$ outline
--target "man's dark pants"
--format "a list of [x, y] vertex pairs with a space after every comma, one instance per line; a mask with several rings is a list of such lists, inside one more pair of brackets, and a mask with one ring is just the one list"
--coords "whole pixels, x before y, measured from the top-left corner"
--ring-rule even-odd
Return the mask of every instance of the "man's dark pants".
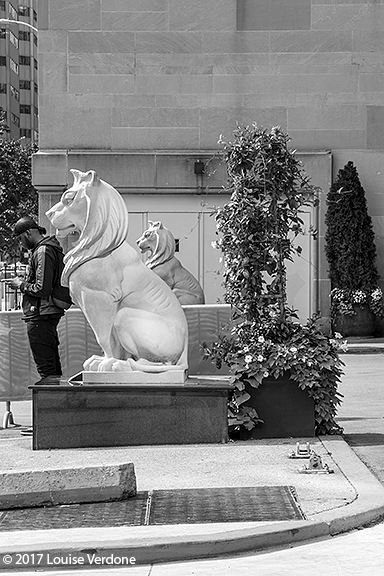
[[62, 315], [51, 315], [41, 316], [36, 319], [27, 320], [27, 332], [30, 346], [37, 370], [42, 379], [49, 379], [53, 377], [59, 378], [62, 374], [62, 370], [58, 348], [59, 346], [59, 340], [57, 331], [57, 327]]

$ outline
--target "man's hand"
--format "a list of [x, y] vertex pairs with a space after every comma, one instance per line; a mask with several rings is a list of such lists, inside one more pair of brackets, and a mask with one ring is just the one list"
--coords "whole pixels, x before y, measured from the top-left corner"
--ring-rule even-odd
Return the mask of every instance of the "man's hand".
[[22, 278], [18, 277], [13, 277], [15, 278], [8, 279], [4, 279], [3, 282], [5, 282], [7, 285], [13, 289], [19, 289], [23, 281]]

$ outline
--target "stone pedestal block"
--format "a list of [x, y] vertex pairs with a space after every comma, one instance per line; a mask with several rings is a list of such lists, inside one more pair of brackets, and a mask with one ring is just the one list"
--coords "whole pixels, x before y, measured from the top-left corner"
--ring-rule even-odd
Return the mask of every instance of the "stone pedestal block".
[[33, 422], [34, 426], [33, 449], [100, 447], [166, 444], [223, 443], [228, 441], [227, 410], [228, 394], [232, 387], [224, 380], [189, 379], [183, 384], [107, 384], [87, 385], [75, 387], [70, 385], [50, 386], [31, 386], [33, 397]]

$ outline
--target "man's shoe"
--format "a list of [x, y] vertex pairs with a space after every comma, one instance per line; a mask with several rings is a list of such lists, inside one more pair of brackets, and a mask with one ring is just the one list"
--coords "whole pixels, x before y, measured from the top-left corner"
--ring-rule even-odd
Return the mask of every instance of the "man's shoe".
[[23, 436], [33, 436], [33, 429], [32, 427], [20, 431], [20, 434]]
[[53, 376], [49, 376], [45, 377], [34, 383], [34, 385], [38, 386], [43, 385], [59, 385], [60, 383], [60, 379], [63, 377], [59, 375], [51, 375]]

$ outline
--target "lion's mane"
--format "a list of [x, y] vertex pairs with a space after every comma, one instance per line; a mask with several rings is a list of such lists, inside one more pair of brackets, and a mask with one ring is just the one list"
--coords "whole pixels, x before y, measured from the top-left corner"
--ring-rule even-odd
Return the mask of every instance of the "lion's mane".
[[171, 232], [160, 222], [150, 222], [150, 225], [146, 232], [151, 232], [156, 235], [156, 245], [150, 258], [146, 262], [146, 267], [153, 268], [170, 260], [174, 257], [175, 251], [175, 240]]
[[[87, 214], [85, 225], [75, 246], [68, 252], [64, 258], [65, 267], [62, 276], [62, 285], [68, 285], [69, 276], [79, 267], [86, 262], [96, 258], [100, 258], [107, 255], [117, 248], [127, 239], [128, 231], [128, 212], [124, 201], [117, 190], [102, 180], [99, 180], [86, 188]], [[70, 209], [74, 208], [76, 199]]]

